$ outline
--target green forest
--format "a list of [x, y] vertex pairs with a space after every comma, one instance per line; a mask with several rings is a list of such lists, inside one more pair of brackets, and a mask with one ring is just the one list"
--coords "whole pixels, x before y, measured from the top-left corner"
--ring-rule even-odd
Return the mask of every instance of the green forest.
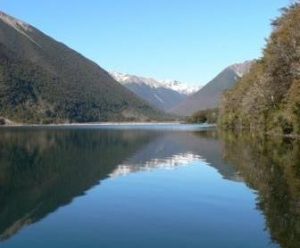
[[244, 76], [236, 85], [233, 89], [226, 92], [222, 100], [220, 107], [219, 125], [224, 129], [239, 130], [246, 130], [252, 132], [259, 132], [289, 135], [296, 135], [300, 133], [300, 4], [296, 3], [281, 10], [282, 15], [272, 22], [273, 31], [267, 42], [266, 46], [263, 51], [263, 56], [254, 63], [249, 73]]

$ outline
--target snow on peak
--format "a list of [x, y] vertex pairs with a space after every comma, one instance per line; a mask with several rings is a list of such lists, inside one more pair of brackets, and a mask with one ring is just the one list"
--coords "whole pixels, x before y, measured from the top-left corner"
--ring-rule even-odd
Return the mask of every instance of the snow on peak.
[[253, 63], [253, 61], [244, 61], [246, 62], [234, 64], [229, 67], [231, 69], [240, 77], [242, 77], [249, 72], [250, 69]]
[[163, 81], [159, 81], [168, 88], [172, 89], [178, 92], [180, 92], [184, 94], [188, 95], [192, 94], [196, 92], [200, 89], [200, 87], [194, 86], [190, 86], [179, 81], [175, 80], [161, 80]]
[[161, 87], [161, 83], [152, 78], [139, 77], [139, 76], [132, 75], [118, 72], [112, 72], [110, 73], [113, 78], [122, 84], [132, 83], [141, 84], [146, 84], [153, 88], [156, 88]]
[[126, 84], [133, 83], [141, 85], [144, 84], [152, 88], [164, 88], [173, 90], [182, 94], [189, 95], [194, 93], [200, 89], [199, 87], [194, 86], [190, 86], [181, 82], [174, 80], [158, 80], [151, 78], [142, 77], [118, 72], [110, 72], [111, 76], [116, 80], [122, 84]]

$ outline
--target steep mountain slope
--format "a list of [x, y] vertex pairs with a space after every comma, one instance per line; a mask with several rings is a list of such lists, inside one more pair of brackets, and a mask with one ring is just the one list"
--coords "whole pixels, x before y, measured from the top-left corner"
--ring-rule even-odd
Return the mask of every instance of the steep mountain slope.
[[107, 121], [112, 120], [142, 120], [159, 118], [161, 113], [155, 110], [113, 79], [109, 74], [97, 65], [63, 44], [58, 42], [31, 26], [0, 11], [0, 116], [16, 121], [29, 123]]
[[111, 72], [112, 76], [123, 85], [153, 106], [165, 111], [168, 111], [179, 104], [190, 95], [199, 89], [194, 87], [189, 86], [177, 81], [160, 81], [150, 78], [141, 77], [132, 75], [115, 72]]
[[201, 89], [197, 92], [189, 97], [184, 101], [173, 109], [171, 112], [181, 115], [185, 115], [188, 116], [200, 110], [210, 109], [218, 107], [221, 97], [225, 90], [231, 89], [235, 84], [243, 75], [249, 71], [252, 61], [247, 61], [240, 64], [235, 64], [228, 67], [224, 70], [211, 81], [207, 84]]
[[273, 31], [264, 50], [263, 57], [254, 64], [248, 74], [230, 91], [226, 93], [224, 101], [221, 106], [221, 120], [220, 124], [227, 128], [249, 130], [256, 133], [261, 132], [269, 132], [285, 134], [300, 134], [300, 2], [282, 10], [282, 16], [273, 22]]

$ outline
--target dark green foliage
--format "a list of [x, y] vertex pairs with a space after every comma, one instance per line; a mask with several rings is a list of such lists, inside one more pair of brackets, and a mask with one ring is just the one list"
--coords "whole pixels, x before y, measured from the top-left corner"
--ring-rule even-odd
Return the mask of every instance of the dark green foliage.
[[6, 123], [5, 119], [1, 117], [0, 118], [0, 125], [5, 125]]
[[281, 129], [284, 135], [285, 134], [291, 134], [293, 131], [293, 126], [291, 122], [282, 116], [279, 116], [278, 119], [278, 124]]
[[300, 134], [299, 122], [300, 120], [299, 114], [300, 98], [300, 4], [296, 3], [289, 7], [283, 9], [282, 16], [273, 22], [274, 29], [272, 34], [264, 51], [263, 57], [254, 64], [248, 74], [242, 78], [238, 84], [230, 91], [225, 94], [224, 100], [221, 106], [221, 112], [220, 125], [228, 129], [244, 129], [256, 132], [270, 132], [286, 134]]
[[187, 122], [190, 123], [217, 123], [218, 115], [218, 109], [206, 109], [208, 110], [199, 111], [197, 112], [187, 119]]

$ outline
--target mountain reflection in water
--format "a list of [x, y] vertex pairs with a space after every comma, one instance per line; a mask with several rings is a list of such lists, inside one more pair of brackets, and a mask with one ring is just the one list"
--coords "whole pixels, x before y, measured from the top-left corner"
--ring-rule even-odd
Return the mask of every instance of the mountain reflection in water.
[[72, 203], [73, 199], [80, 196], [84, 196], [87, 191], [109, 177], [125, 176], [131, 173], [144, 172], [160, 169], [170, 169], [184, 167], [198, 161], [214, 168], [227, 180], [238, 182], [244, 181], [248, 187], [257, 191], [256, 207], [265, 215], [266, 227], [273, 241], [278, 243], [282, 247], [300, 247], [300, 147], [298, 141], [261, 139], [251, 137], [228, 134], [219, 135], [214, 131], [174, 131], [145, 130], [55, 129], [9, 129], [0, 131], [0, 236], [2, 241], [13, 239], [18, 233], [23, 228], [45, 218], [59, 208]]

